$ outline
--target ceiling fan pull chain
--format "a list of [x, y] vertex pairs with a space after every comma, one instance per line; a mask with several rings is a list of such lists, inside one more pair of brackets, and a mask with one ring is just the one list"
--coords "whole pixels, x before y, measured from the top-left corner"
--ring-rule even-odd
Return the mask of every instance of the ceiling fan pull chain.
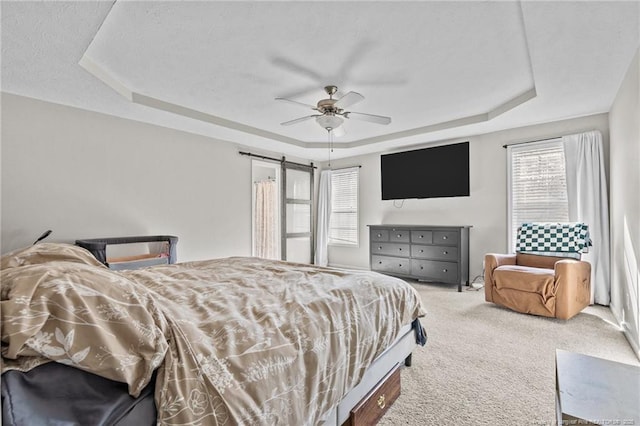
[[333, 132], [331, 128], [327, 128], [328, 134], [329, 147], [328, 160], [328, 166], [330, 170], [331, 168], [331, 154], [333, 151]]

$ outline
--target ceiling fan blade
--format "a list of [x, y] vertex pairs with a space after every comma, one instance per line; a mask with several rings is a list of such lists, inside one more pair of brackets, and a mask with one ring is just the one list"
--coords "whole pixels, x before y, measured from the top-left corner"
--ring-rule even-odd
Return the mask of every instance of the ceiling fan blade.
[[354, 69], [357, 69], [358, 65], [361, 65], [364, 58], [370, 54], [375, 45], [371, 40], [361, 40], [351, 48], [347, 56], [341, 61], [341, 65], [336, 75], [345, 78], [350, 77]]
[[312, 94], [316, 95], [320, 90], [317, 84], [307, 85], [293, 89], [281, 94], [280, 98], [298, 98], [307, 95]]
[[391, 118], [389, 117], [377, 115], [363, 113], [353, 112], [348, 112], [344, 114], [346, 118], [352, 118], [379, 124], [387, 125], [391, 123]]
[[272, 59], [272, 63], [295, 74], [303, 75], [308, 77], [315, 82], [319, 82], [323, 80], [322, 76], [314, 70], [310, 68], [304, 66], [282, 57], [276, 57]]
[[346, 94], [336, 101], [334, 105], [339, 108], [343, 109], [356, 103], [364, 100], [364, 96], [359, 93], [351, 91]]
[[288, 102], [294, 104], [306, 107], [312, 109], [316, 110], [316, 107], [312, 105], [300, 102], [286, 98], [280, 97], [276, 97], [275, 100]]
[[288, 121], [281, 123], [280, 124], [284, 126], [287, 126], [301, 122], [320, 116], [321, 115], [315, 114], [313, 115], [307, 116]]

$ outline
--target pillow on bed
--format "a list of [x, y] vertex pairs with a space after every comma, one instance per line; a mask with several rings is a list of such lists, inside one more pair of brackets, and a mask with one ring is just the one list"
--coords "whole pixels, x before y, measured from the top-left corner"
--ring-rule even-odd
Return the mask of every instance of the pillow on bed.
[[148, 383], [154, 371], [163, 360], [168, 346], [165, 334], [166, 320], [148, 290], [119, 274], [104, 267], [99, 268], [73, 261], [51, 261], [41, 264], [25, 265], [2, 270], [1, 312], [2, 333], [2, 370], [15, 369], [25, 371], [50, 360], [72, 366], [112, 380], [129, 384], [130, 395], [137, 396]]
[[57, 243], [41, 243], [17, 250], [2, 256], [0, 263], [0, 270], [22, 266], [40, 264], [53, 261], [63, 261], [79, 263], [106, 268], [103, 264], [96, 259], [89, 251], [81, 247], [69, 244]]

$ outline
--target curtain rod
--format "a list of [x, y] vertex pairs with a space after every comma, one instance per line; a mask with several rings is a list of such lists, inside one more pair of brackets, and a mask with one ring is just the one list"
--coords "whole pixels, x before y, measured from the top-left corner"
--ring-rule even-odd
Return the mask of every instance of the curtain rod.
[[538, 142], [542, 142], [554, 140], [562, 138], [562, 136], [556, 136], [558, 137], [554, 137], [536, 140], [528, 141], [513, 143], [505, 144], [501, 147], [506, 148], [509, 146], [513, 146], [532, 143]]
[[354, 168], [362, 168], [362, 165], [353, 165], [355, 166], [350, 166], [340, 167], [336, 169], [331, 168], [333, 169], [331, 170], [340, 170]]
[[317, 167], [312, 164], [311, 165], [299, 163], [289, 161], [288, 162], [284, 156], [280, 159], [261, 155], [259, 155], [247, 152], [239, 151], [239, 154], [242, 155], [259, 158], [262, 159], [274, 161], [282, 163], [286, 163], [299, 166], [316, 169]]

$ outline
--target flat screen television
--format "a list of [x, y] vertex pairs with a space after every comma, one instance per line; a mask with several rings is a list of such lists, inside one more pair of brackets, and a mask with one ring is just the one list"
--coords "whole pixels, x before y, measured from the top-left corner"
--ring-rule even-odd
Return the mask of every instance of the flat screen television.
[[456, 197], [470, 195], [469, 171], [469, 142], [458, 143], [384, 155], [381, 156], [381, 172], [382, 200], [422, 198]]

